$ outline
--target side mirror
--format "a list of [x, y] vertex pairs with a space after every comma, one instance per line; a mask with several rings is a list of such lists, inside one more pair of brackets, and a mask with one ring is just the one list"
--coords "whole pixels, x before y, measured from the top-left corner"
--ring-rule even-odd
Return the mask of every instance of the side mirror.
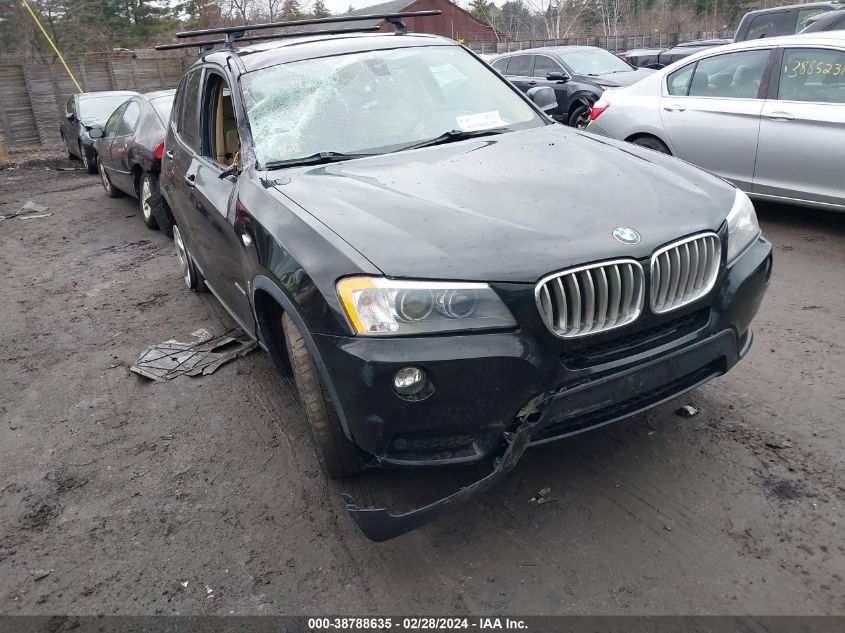
[[235, 154], [233, 158], [232, 163], [222, 172], [218, 176], [221, 180], [227, 178], [230, 176], [238, 177], [240, 173], [240, 150], [238, 149]]
[[554, 91], [551, 87], [545, 86], [532, 88], [528, 91], [527, 96], [533, 101], [535, 105], [543, 111], [548, 113], [554, 110], [558, 107], [557, 99]]
[[93, 139], [98, 139], [104, 137], [104, 132], [103, 128], [98, 127], [94, 126], [88, 130], [88, 135]]
[[546, 76], [546, 79], [550, 81], [554, 81], [567, 82], [569, 79], [569, 77], [563, 73], [558, 71], [549, 72]]
[[70, 121], [74, 120], [75, 116], [74, 113], [70, 112], [68, 112], [65, 114], [65, 118]]

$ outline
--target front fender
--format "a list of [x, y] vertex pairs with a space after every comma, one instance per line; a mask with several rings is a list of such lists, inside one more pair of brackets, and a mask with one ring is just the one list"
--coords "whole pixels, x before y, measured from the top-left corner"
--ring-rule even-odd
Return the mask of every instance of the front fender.
[[272, 336], [264, 330], [266, 326], [257, 313], [255, 294], [258, 290], [265, 292], [273, 298], [285, 313], [294, 321], [305, 341], [312, 358], [329, 393], [342, 427], [344, 434], [351, 440], [352, 438], [347, 421], [347, 417], [331, 376], [308, 327], [293, 299], [271, 279], [263, 274], [259, 274], [254, 277], [251, 286], [251, 304], [256, 311], [255, 320], [258, 325], [258, 332], [259, 340], [265, 345], [268, 340], [272, 340]]

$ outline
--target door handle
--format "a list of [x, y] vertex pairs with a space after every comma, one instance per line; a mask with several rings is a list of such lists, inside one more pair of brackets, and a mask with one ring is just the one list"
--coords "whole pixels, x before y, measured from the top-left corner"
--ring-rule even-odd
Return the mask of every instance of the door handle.
[[796, 117], [790, 113], [784, 112], [772, 112], [764, 115], [767, 119], [778, 121], [790, 121], [795, 119]]
[[184, 177], [184, 180], [189, 187], [195, 187], [196, 185], [195, 181], [196, 179], [196, 175], [194, 174], [189, 174]]
[[533, 80], [528, 82], [528, 85], [533, 85], [531, 86], [538, 84], [536, 83], [538, 82]]
[[664, 106], [663, 110], [670, 112], [681, 112], [685, 111], [685, 107], [681, 105], [677, 104], [672, 104], [670, 105]]

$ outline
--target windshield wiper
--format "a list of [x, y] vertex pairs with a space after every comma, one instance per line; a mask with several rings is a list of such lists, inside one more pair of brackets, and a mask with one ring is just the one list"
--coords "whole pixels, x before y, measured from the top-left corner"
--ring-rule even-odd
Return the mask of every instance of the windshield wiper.
[[375, 154], [364, 153], [358, 154], [351, 154], [329, 151], [327, 152], [318, 152], [308, 156], [298, 158], [268, 162], [265, 166], [266, 170], [271, 170], [294, 166], [311, 165], [315, 165], [349, 160], [371, 156]]
[[403, 147], [395, 151], [401, 151], [431, 146], [443, 144], [483, 136], [499, 134], [511, 131], [509, 127], [500, 127], [481, 130], [470, 131], [454, 130], [448, 131], [434, 138], [407, 146]]

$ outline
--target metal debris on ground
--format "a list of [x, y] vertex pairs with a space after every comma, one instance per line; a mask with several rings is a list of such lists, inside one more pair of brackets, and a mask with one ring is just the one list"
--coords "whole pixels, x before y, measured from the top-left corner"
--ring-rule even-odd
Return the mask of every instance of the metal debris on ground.
[[248, 354], [256, 348], [256, 343], [244, 335], [238, 336], [231, 335], [238, 330], [230, 330], [217, 336], [204, 327], [191, 334], [192, 342], [181, 342], [171, 339], [149, 347], [144, 350], [137, 361], [130, 367], [131, 371], [152, 380], [162, 382], [182, 375], [195, 376], [211, 374], [224, 364]]
[[29, 200], [17, 211], [12, 213], [9, 215], [0, 215], [0, 221], [17, 217], [46, 217], [52, 215], [52, 213], [46, 213], [49, 208], [32, 201], [34, 200]]
[[685, 405], [675, 410], [675, 414], [681, 417], [688, 418], [698, 415], [699, 411], [698, 409], [690, 405]]
[[54, 569], [39, 569], [37, 570], [31, 571], [31, 576], [32, 574], [34, 580], [37, 581], [41, 580], [49, 575]]
[[545, 487], [540, 489], [536, 494], [529, 499], [529, 503], [534, 503], [539, 505], [553, 499], [548, 498], [551, 492], [551, 487]]

